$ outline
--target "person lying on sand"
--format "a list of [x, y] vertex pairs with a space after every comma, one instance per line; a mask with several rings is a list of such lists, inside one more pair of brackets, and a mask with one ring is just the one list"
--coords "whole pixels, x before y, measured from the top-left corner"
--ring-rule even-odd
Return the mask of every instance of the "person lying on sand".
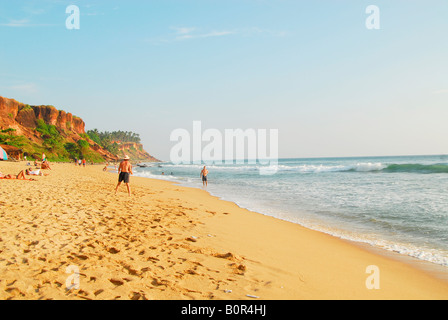
[[25, 173], [26, 175], [37, 176], [47, 176], [50, 174], [45, 174], [40, 171], [40, 169], [32, 171], [28, 169], [26, 169]]
[[16, 176], [12, 175], [8, 174], [9, 175], [5, 175], [1, 173], [0, 174], [0, 179], [11, 180], [21, 180], [32, 181], [36, 181], [33, 179], [26, 179], [25, 175], [25, 171], [23, 170]]

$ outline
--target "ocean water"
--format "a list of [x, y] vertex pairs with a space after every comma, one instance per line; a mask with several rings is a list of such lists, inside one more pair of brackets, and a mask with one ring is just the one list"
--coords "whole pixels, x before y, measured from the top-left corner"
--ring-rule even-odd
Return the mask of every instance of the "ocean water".
[[[309, 159], [279, 159], [276, 175], [260, 175], [259, 165], [242, 164], [222, 165], [209, 165], [209, 185], [207, 189], [211, 194], [235, 203], [242, 207], [267, 215], [292, 222], [345, 239], [365, 243], [448, 267], [448, 156], [404, 156], [398, 157], [329, 158]], [[177, 165], [170, 163], [159, 163], [146, 168], [135, 167], [136, 176], [176, 181], [185, 186], [203, 188], [200, 176], [202, 165]]]

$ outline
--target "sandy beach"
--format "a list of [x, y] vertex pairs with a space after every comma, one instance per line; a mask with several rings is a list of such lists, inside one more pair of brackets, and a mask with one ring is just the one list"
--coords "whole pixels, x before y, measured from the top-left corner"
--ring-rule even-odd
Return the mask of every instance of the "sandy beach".
[[[53, 164], [48, 177], [35, 177], [36, 181], [0, 181], [0, 299], [33, 299], [174, 300], [195, 299], [248, 300], [343, 299], [448, 299], [448, 282], [398, 259], [371, 251], [349, 242], [284, 221], [245, 210], [232, 203], [215, 198], [203, 190], [182, 187], [171, 182], [131, 177], [133, 197], [129, 198], [123, 185], [118, 195], [113, 195], [118, 175], [102, 171], [103, 166], [77, 167], [71, 164]], [[369, 276], [365, 269], [375, 265], [379, 271], [379, 289], [368, 289], [365, 282]], [[15, 174], [26, 168], [24, 163], [0, 162], [0, 172]], [[79, 288], [67, 290], [67, 281], [74, 271], [79, 269]]]

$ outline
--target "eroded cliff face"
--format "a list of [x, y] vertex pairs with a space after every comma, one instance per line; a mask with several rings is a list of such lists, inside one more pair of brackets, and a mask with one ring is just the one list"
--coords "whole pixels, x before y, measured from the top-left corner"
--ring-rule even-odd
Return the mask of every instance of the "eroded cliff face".
[[[41, 134], [35, 130], [39, 119], [44, 121], [48, 125], [54, 125], [67, 142], [77, 142], [81, 139], [87, 138], [79, 135], [85, 134], [85, 123], [82, 119], [64, 111], [58, 110], [52, 106], [32, 106], [21, 103], [13, 99], [4, 98], [0, 96], [0, 130], [12, 128], [16, 130], [15, 134], [24, 136], [34, 143], [42, 144], [43, 140]], [[101, 155], [101, 157], [108, 161], [117, 161], [125, 154], [131, 155], [133, 159], [146, 159], [149, 161], [158, 161], [143, 150], [143, 145], [130, 145], [126, 144], [122, 146], [120, 155], [116, 155], [112, 154], [98, 145], [94, 141], [87, 139], [90, 145], [91, 149]], [[135, 150], [136, 148], [136, 152], [130, 152]]]
[[29, 131], [24, 129], [35, 129], [37, 125], [37, 120], [41, 119], [47, 124], [56, 126], [61, 133], [72, 134], [85, 134], [85, 124], [83, 120], [64, 111], [58, 110], [52, 106], [29, 106], [12, 99], [0, 97], [0, 127], [5, 128], [13, 128], [19, 131], [17, 133]]

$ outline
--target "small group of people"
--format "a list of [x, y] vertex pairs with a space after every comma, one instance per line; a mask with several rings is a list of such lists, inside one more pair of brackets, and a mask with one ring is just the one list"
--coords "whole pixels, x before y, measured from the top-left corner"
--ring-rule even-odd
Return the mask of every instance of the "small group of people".
[[[45, 174], [41, 171], [44, 170], [52, 170], [45, 153], [43, 153], [42, 156], [42, 162], [39, 163], [37, 159], [34, 159], [34, 165], [34, 169], [30, 168], [20, 171], [17, 175], [13, 174], [4, 174], [0, 172], [0, 179], [13, 180], [20, 180], [35, 181], [34, 179], [28, 178], [26, 177], [29, 176], [47, 176], [50, 174]], [[27, 162], [27, 166], [31, 167], [33, 166], [31, 162]], [[23, 160], [28, 161], [27, 156], [25, 156]]]
[[75, 159], [75, 166], [78, 166], [82, 167], [80, 166], [86, 167], [86, 159]]
[[[46, 160], [39, 164], [36, 159], [34, 162], [34, 167], [36, 167], [38, 169], [48, 170], [52, 170], [48, 161]], [[28, 161], [27, 166], [32, 166], [30, 162], [29, 163]]]

